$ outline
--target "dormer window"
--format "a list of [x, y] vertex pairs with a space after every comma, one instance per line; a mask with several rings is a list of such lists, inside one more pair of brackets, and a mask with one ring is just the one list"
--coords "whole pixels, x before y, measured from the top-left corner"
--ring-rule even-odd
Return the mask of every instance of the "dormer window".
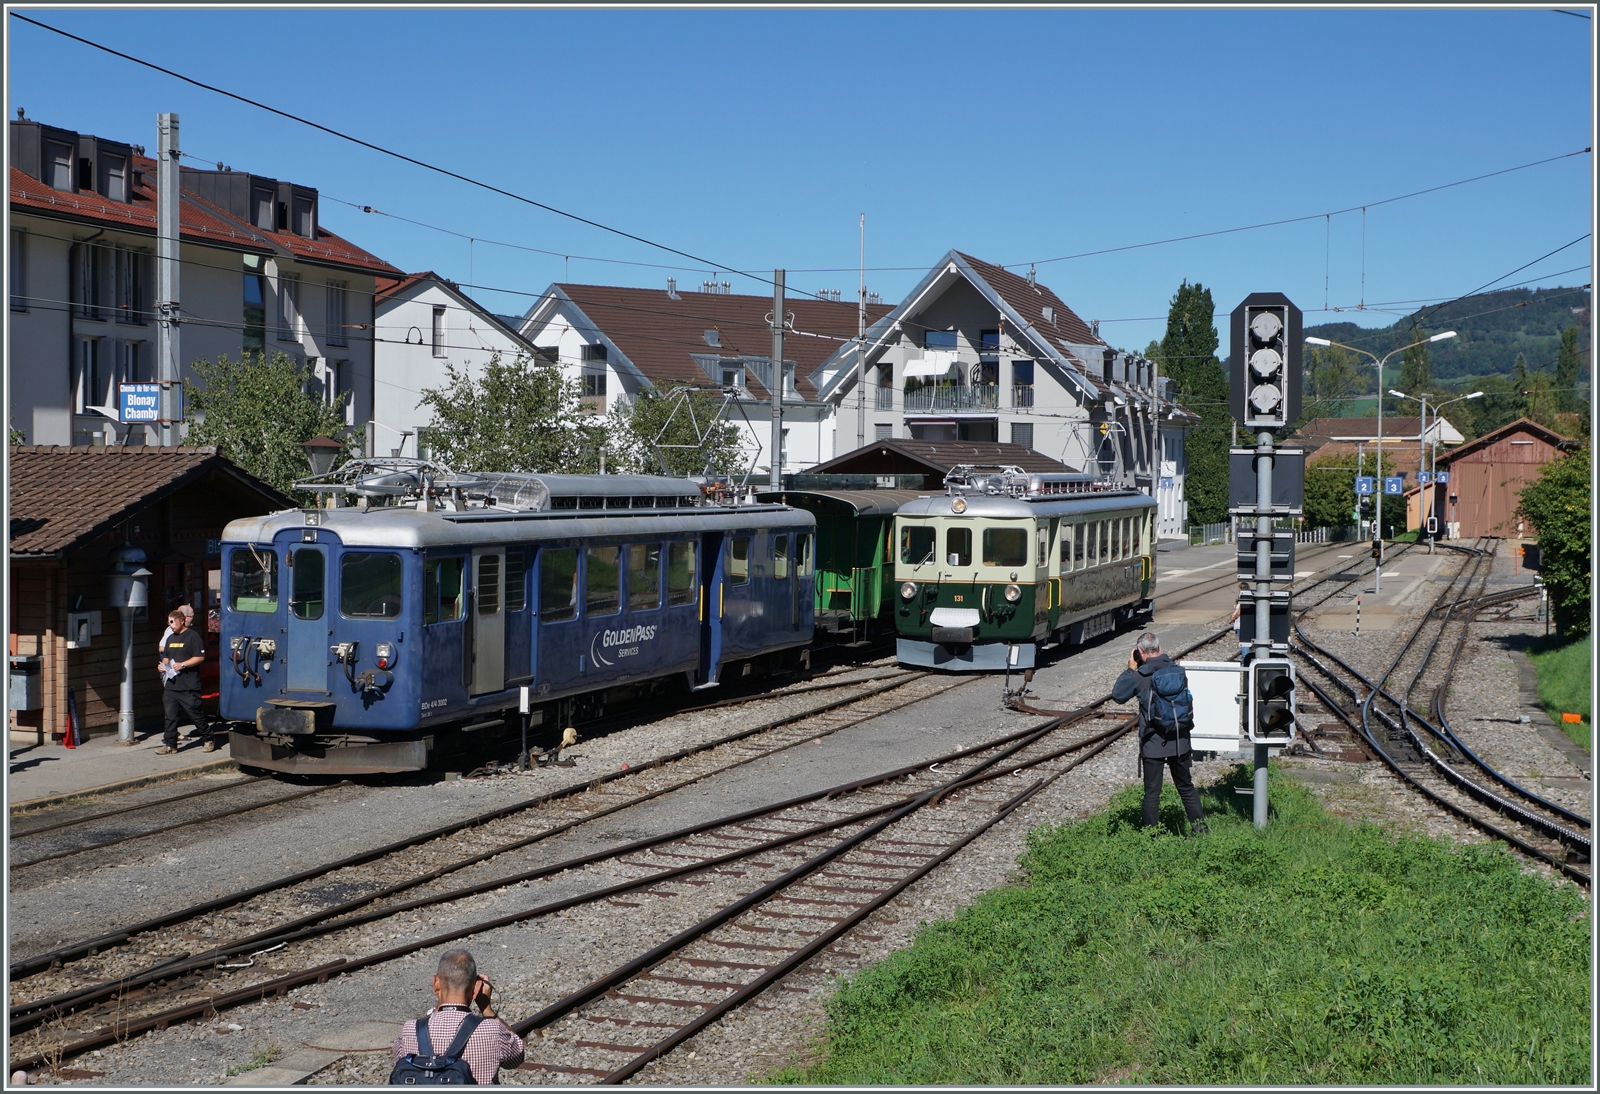
[[47, 143], [45, 162], [45, 181], [54, 189], [70, 192], [74, 189], [75, 151], [71, 144], [51, 141]]
[[314, 207], [312, 199], [307, 196], [295, 195], [294, 202], [292, 229], [296, 234], [308, 239], [315, 239], [315, 228]]
[[253, 190], [252, 201], [252, 223], [256, 228], [266, 231], [275, 231], [275, 194], [270, 188], [258, 187]]
[[124, 202], [128, 200], [127, 181], [128, 166], [127, 160], [120, 156], [102, 154], [100, 167], [101, 177], [100, 193], [112, 201]]

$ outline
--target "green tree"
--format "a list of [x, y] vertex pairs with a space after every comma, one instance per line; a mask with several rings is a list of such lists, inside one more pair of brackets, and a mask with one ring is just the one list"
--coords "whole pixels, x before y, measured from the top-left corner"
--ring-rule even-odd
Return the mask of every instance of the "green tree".
[[741, 450], [739, 429], [731, 422], [717, 417], [724, 400], [720, 393], [703, 391], [662, 394], [643, 392], [628, 405], [615, 405], [609, 417], [609, 431], [618, 469], [641, 474], [700, 475], [708, 472], [738, 476], [749, 465]]
[[1567, 327], [1561, 334], [1554, 375], [1558, 410], [1562, 412], [1577, 412], [1582, 406], [1577, 389], [1580, 375], [1581, 361], [1578, 345], [1578, 328], [1574, 325]]
[[[1423, 330], [1413, 329], [1412, 340], [1403, 353], [1397, 384], [1398, 389], [1410, 395], [1417, 395], [1431, 387], [1432, 381], [1428, 343]], [[1380, 398], [1386, 395], [1386, 389], [1379, 392]]]
[[1304, 368], [1306, 384], [1303, 418], [1305, 422], [1318, 417], [1343, 417], [1347, 413], [1349, 401], [1363, 390], [1363, 375], [1360, 361], [1354, 353], [1337, 346], [1311, 348], [1305, 353]]
[[312, 474], [302, 444], [318, 436], [336, 438], [344, 432], [348, 452], [360, 445], [360, 432], [346, 431], [343, 394], [330, 404], [309, 391], [309, 372], [285, 353], [247, 353], [235, 361], [222, 353], [214, 363], [204, 359], [191, 366], [198, 382], [188, 393], [186, 445], [215, 446], [229, 459], [286, 494], [293, 494], [293, 483]]
[[526, 355], [508, 363], [496, 352], [475, 380], [468, 371], [446, 363], [447, 386], [424, 389], [419, 403], [432, 409], [433, 417], [427, 429], [427, 444], [434, 457], [456, 471], [477, 473], [492, 472], [592, 473], [598, 470], [600, 451], [607, 439], [604, 419], [583, 412], [579, 383], [564, 379], [558, 367], [533, 363]]
[[1520, 491], [1522, 513], [1538, 532], [1542, 555], [1541, 576], [1550, 593], [1554, 621], [1561, 635], [1576, 639], [1590, 632], [1590, 604], [1592, 532], [1590, 513], [1591, 448], [1585, 445], [1582, 449], [1545, 465], [1539, 478]]
[[[1382, 459], [1382, 471], [1376, 470], [1370, 453], [1360, 467], [1355, 453], [1308, 459], [1305, 471], [1304, 494], [1305, 520], [1310, 527], [1344, 528], [1355, 524], [1356, 501], [1355, 482], [1358, 473], [1373, 476], [1392, 474], [1394, 469], [1392, 457], [1385, 452]], [[1405, 522], [1405, 507], [1403, 499], [1386, 499], [1384, 510], [1385, 535], [1392, 535], [1397, 527], [1403, 527]], [[1369, 497], [1363, 502], [1362, 513], [1370, 521], [1376, 508]]]
[[1227, 519], [1229, 483], [1228, 451], [1232, 423], [1228, 402], [1228, 376], [1216, 353], [1220, 341], [1214, 323], [1214, 308], [1211, 292], [1200, 284], [1183, 281], [1171, 302], [1166, 332], [1154, 356], [1163, 375], [1174, 378], [1178, 401], [1202, 420], [1188, 431], [1185, 438], [1186, 484], [1189, 518], [1193, 523], [1217, 523]]

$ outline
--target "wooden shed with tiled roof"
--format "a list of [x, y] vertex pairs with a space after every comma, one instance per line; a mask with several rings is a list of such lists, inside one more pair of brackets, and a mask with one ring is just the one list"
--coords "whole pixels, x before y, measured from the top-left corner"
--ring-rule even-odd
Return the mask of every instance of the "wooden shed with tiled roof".
[[[168, 610], [192, 603], [209, 658], [201, 672], [208, 692], [216, 691], [217, 653], [214, 609], [220, 606], [220, 535], [229, 520], [293, 507], [294, 501], [208, 447], [12, 446], [8, 467], [10, 572], [9, 651], [13, 676], [36, 675], [36, 705], [9, 711], [12, 740], [61, 739], [67, 724], [70, 688], [83, 733], [116, 732], [121, 674], [120, 623], [116, 611], [107, 607], [107, 580], [113, 552], [128, 544], [143, 550], [149, 571], [149, 607], [134, 621], [135, 721], [141, 730], [160, 727], [160, 683], [155, 671], [155, 649]], [[88, 643], [71, 642], [82, 634], [72, 617], [89, 616]]]

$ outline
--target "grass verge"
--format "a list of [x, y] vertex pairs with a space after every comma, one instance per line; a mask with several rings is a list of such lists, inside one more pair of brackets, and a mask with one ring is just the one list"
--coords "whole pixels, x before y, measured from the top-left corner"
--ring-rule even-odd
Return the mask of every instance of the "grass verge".
[[1576, 887], [1523, 874], [1514, 858], [1492, 845], [1459, 845], [1331, 818], [1304, 786], [1272, 772], [1273, 820], [1258, 833], [1234, 801], [1233, 786], [1249, 784], [1242, 767], [1229, 781], [1205, 792], [1210, 835], [1180, 839], [1181, 809], [1169, 785], [1164, 794], [1162, 830], [1138, 828], [1139, 788], [1129, 788], [1094, 818], [1034, 832], [1024, 861], [1028, 882], [989, 892], [951, 921], [929, 924], [911, 946], [845, 984], [829, 1005], [828, 1031], [815, 1064], [790, 1066], [768, 1081], [825, 1084], [1074, 1084], [1128, 1082], [1199, 1084], [1589, 1084], [1590, 1075], [1589, 933], [1586, 904]]
[[[1570, 737], [1587, 751], [1592, 751], [1591, 668], [1591, 637], [1585, 637], [1579, 641], [1562, 644], [1537, 645], [1528, 652], [1536, 671], [1540, 701], [1552, 720]], [[1563, 712], [1579, 713], [1584, 719], [1579, 723], [1563, 722]]]

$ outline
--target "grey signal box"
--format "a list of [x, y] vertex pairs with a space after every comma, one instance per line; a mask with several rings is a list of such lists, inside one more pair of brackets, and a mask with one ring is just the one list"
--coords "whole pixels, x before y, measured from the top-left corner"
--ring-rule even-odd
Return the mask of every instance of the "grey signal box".
[[1231, 314], [1231, 351], [1229, 360], [1230, 406], [1234, 417], [1248, 429], [1274, 431], [1286, 428], [1300, 413], [1302, 399], [1303, 323], [1302, 311], [1281, 293], [1251, 293]]

